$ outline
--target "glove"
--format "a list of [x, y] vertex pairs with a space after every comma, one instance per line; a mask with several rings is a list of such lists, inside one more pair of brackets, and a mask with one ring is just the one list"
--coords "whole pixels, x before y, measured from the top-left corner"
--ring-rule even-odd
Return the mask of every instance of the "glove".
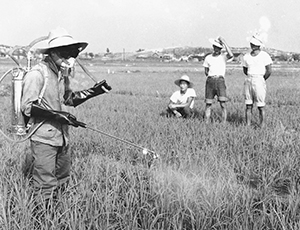
[[81, 104], [87, 100], [91, 98], [99, 95], [105, 93], [109, 92], [112, 88], [107, 84], [106, 80], [104, 80], [100, 82], [95, 84], [92, 88], [86, 90], [71, 92], [73, 91], [66, 91], [65, 96], [64, 94], [65, 104], [67, 105], [76, 107], [77, 106]]
[[94, 91], [95, 96], [105, 93], [109, 92], [112, 88], [107, 84], [106, 80], [102, 80], [102, 81], [95, 84], [95, 85], [89, 90]]
[[86, 126], [86, 124], [82, 122], [78, 121], [77, 120], [75, 116], [67, 112], [61, 111], [52, 111], [52, 112], [55, 116], [54, 120], [56, 120], [60, 123], [63, 124], [71, 125], [75, 127], [80, 127], [78, 126], [85, 128]]
[[33, 117], [37, 117], [48, 120], [56, 121], [60, 123], [60, 124], [64, 124], [71, 125], [75, 127], [86, 127], [86, 124], [77, 120], [75, 116], [67, 112], [61, 111], [49, 110], [45, 109], [42, 107], [33, 103], [32, 105], [31, 112], [31, 116]]

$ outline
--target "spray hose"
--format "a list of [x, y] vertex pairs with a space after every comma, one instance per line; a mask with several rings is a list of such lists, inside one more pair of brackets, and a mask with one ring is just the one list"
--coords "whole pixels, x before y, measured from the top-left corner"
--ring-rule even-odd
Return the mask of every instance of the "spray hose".
[[7, 135], [0, 129], [0, 133], [3, 135], [5, 139], [14, 144], [25, 142], [26, 140], [30, 139], [31, 136], [44, 124], [45, 120], [41, 122], [33, 129], [26, 135], [26, 137], [17, 140], [12, 138]]

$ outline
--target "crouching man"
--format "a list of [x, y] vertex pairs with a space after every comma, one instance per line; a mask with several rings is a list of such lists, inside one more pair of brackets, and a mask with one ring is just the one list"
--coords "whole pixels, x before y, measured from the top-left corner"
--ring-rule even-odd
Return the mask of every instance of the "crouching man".
[[180, 79], [177, 79], [174, 83], [181, 89], [175, 92], [174, 92], [170, 98], [170, 100], [167, 111], [169, 115], [175, 116], [178, 117], [189, 118], [193, 115], [194, 102], [196, 95], [195, 90], [191, 87], [193, 87], [193, 83], [192, 83], [187, 75], [183, 75]]

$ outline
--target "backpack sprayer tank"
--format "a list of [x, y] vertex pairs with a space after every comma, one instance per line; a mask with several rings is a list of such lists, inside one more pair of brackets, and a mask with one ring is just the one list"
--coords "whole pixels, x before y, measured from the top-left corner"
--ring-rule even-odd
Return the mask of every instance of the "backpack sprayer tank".
[[21, 68], [19, 64], [16, 60], [15, 58], [10, 55], [9, 55], [18, 65], [18, 67], [13, 68], [4, 73], [2, 77], [0, 79], [0, 84], [9, 74], [11, 78], [11, 121], [12, 129], [13, 133], [19, 136], [22, 135], [26, 134], [25, 120], [21, 111], [21, 105], [22, 89], [23, 79], [26, 73], [25, 69]]
[[[15, 135], [21, 136], [26, 134], [26, 123], [23, 115], [21, 111], [21, 101], [22, 95], [23, 79], [26, 74], [31, 68], [32, 53], [30, 49], [37, 43], [48, 39], [48, 36], [44, 36], [36, 39], [27, 46], [23, 47], [17, 47], [11, 50], [7, 55], [19, 66], [14, 68], [13, 68], [8, 71], [0, 78], [0, 83], [10, 73], [12, 77], [11, 81], [12, 87], [12, 98], [11, 111], [12, 109], [11, 116], [11, 122], [13, 131]], [[21, 50], [25, 51], [26, 55], [27, 62], [27, 66], [23, 68], [18, 61], [12, 54], [17, 50]]]
[[21, 107], [22, 87], [23, 79], [25, 75], [26, 71], [23, 69], [18, 67], [11, 70], [12, 78], [12, 116], [11, 120], [14, 133], [17, 135], [25, 135], [26, 133], [26, 126], [25, 122], [24, 117], [21, 111]]

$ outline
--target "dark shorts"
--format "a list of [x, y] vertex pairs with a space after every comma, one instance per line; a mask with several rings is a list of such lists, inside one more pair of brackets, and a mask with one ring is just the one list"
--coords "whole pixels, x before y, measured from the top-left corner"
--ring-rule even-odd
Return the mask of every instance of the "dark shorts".
[[215, 96], [217, 96], [219, 102], [225, 102], [227, 101], [226, 90], [225, 80], [224, 77], [220, 76], [221, 77], [209, 77], [211, 76], [207, 77], [205, 89], [205, 102], [208, 104], [212, 104], [214, 100]]

